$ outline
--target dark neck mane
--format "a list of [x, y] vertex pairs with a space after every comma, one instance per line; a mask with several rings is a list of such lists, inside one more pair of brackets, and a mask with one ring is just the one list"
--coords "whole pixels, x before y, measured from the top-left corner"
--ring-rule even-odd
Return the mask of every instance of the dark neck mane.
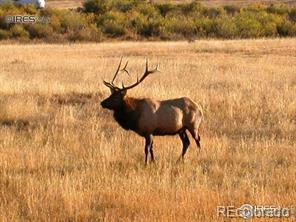
[[122, 106], [118, 109], [114, 111], [114, 116], [115, 120], [119, 123], [120, 126], [126, 130], [136, 130], [138, 126], [139, 113], [138, 106], [138, 99], [131, 98], [126, 96], [124, 99]]

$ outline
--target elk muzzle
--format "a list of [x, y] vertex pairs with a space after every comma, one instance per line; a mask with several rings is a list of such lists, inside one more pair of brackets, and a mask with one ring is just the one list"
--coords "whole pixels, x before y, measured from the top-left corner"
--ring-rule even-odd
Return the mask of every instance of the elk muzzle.
[[110, 98], [110, 97], [106, 99], [101, 102], [101, 106], [104, 108], [111, 110], [115, 110], [118, 105]]
[[101, 102], [101, 106], [104, 108], [107, 108], [107, 101], [105, 100]]

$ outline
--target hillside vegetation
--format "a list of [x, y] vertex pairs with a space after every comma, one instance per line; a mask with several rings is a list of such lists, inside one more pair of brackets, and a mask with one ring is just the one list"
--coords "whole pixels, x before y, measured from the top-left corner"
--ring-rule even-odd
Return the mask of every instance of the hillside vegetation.
[[[243, 204], [279, 206], [283, 207], [296, 206], [296, 103], [295, 99], [296, 85], [296, 39], [275, 39], [271, 40], [200, 41], [190, 44], [186, 42], [124, 42], [92, 44], [70, 44], [0, 45], [0, 215], [1, 221], [174, 221], [178, 222], [191, 221], [225, 221], [226, 217], [217, 217], [217, 205], [238, 207]], [[144, 140], [134, 133], [122, 130], [114, 120], [111, 112], [100, 107], [99, 103], [111, 93], [101, 80], [111, 80], [121, 56], [128, 60], [131, 77], [124, 74], [120, 75], [117, 84], [123, 82], [128, 85], [144, 72], [145, 57], [149, 57], [151, 66], [159, 63], [161, 72], [151, 75], [139, 86], [129, 91], [128, 96], [164, 99], [188, 96], [202, 107], [205, 118], [200, 130], [202, 149], [198, 153], [193, 139], [183, 164], [175, 164], [183, 148], [179, 136], [155, 137], [154, 144], [155, 164], [144, 166]], [[271, 221], [265, 218], [254, 221]]]
[[[205, 6], [216, 6], [214, 7], [221, 6], [230, 5], [245, 6], [253, 4], [281, 4], [292, 5], [296, 5], [296, 1], [294, 0], [199, 0], [200, 3]], [[81, 7], [83, 3], [83, 0], [47, 0], [46, 2], [49, 7], [66, 8], [74, 8]], [[193, 1], [191, 0], [151, 0], [150, 2], [161, 4], [166, 3], [178, 4], [183, 3], [188, 3]]]
[[[15, 39], [23, 41], [28, 41], [33, 39], [49, 42], [78, 41], [102, 41], [108, 39], [117, 39], [140, 40], [145, 39], [156, 40], [160, 39], [165, 40], [216, 38], [230, 39], [245, 38], [278, 37], [296, 36], [296, 8], [283, 5], [274, 5], [270, 6], [258, 5], [252, 5], [244, 7], [236, 6], [206, 7], [197, 2], [179, 4], [163, 3], [156, 3], [152, 4], [142, 0], [89, 0], [84, 2], [83, 7], [76, 10], [45, 8], [45, 10], [38, 10], [32, 6], [19, 7], [9, 4], [0, 7], [0, 39]], [[5, 16], [10, 15], [22, 15], [29, 14], [48, 18], [48, 23], [20, 24], [7, 24], [5, 21]]]

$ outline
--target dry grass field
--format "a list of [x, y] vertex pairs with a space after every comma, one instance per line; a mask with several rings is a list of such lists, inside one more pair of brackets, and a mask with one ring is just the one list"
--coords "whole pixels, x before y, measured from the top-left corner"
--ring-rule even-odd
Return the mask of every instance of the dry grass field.
[[82, 0], [50, 0], [46, 1], [46, 6], [58, 8], [74, 8], [81, 7], [83, 2]]
[[[37, 45], [0, 44], [0, 217], [2, 221], [192, 221], [225, 221], [224, 217], [217, 217], [216, 209], [218, 205], [232, 205], [238, 207], [244, 203], [263, 205], [296, 206], [296, 62], [296, 39], [273, 39], [275, 40], [198, 41], [194, 43], [180, 42], [127, 42], [92, 44]], [[130, 96], [162, 99], [185, 96], [192, 98], [203, 108], [205, 119], [201, 127], [202, 149], [199, 154], [192, 139], [184, 164], [175, 164], [181, 152], [181, 142], [178, 137], [156, 137], [154, 142], [155, 164], [144, 165], [144, 140], [131, 132], [122, 130], [114, 121], [110, 112], [101, 108], [99, 102], [110, 94], [101, 79], [110, 80], [122, 55], [130, 61], [129, 65], [133, 78], [123, 73], [120, 77], [126, 84], [135, 80], [136, 74], [143, 73], [146, 56], [150, 59], [152, 64], [160, 63], [161, 72], [151, 76], [140, 86], [128, 92]]]

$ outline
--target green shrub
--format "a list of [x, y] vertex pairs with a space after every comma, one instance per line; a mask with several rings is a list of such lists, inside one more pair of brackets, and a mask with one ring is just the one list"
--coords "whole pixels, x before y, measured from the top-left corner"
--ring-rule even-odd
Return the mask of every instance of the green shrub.
[[145, 0], [112, 0], [110, 4], [111, 10], [116, 10], [122, 12], [127, 12], [131, 10], [132, 10], [140, 5], [148, 5]]
[[126, 22], [126, 18], [125, 13], [120, 12], [116, 11], [110, 11], [104, 16], [100, 22], [101, 24], [102, 29], [104, 33], [111, 37], [118, 37], [123, 36], [126, 32], [126, 27], [127, 23]]
[[129, 26], [131, 26], [133, 31], [134, 31], [138, 34], [145, 37], [158, 36], [160, 32], [160, 29], [163, 18], [160, 14], [158, 10], [152, 5], [142, 4], [138, 4], [137, 8], [135, 8], [128, 13], [127, 16]]
[[5, 30], [0, 29], [0, 40], [2, 40], [10, 38], [10, 32]]
[[141, 31], [140, 29], [140, 34], [145, 37], [147, 37], [158, 36], [160, 32], [160, 30], [161, 24], [160, 26], [161, 21], [156, 19], [150, 18], [150, 20], [149, 18], [143, 27]]
[[224, 11], [229, 15], [234, 16], [235, 14], [240, 12], [240, 8], [238, 6], [232, 5], [228, 5], [224, 6]]
[[215, 29], [212, 35], [216, 34], [218, 38], [219, 37], [229, 39], [234, 38], [239, 35], [237, 26], [236, 25], [235, 20], [231, 17], [230, 17], [224, 16], [226, 17], [222, 17], [215, 20], [215, 26], [214, 24]]
[[253, 4], [249, 5], [251, 6], [241, 8], [241, 11], [248, 12], [256, 13], [260, 12], [265, 11], [266, 7], [266, 6], [263, 5], [265, 4], [255, 3]]
[[275, 36], [278, 34], [277, 31], [277, 24], [278, 24], [282, 23], [283, 17], [280, 16], [276, 14], [270, 14], [264, 11], [256, 14], [255, 18], [260, 22], [261, 26], [261, 30], [262, 36], [270, 37]]
[[289, 10], [288, 8], [282, 5], [272, 5], [270, 6], [265, 10], [269, 13], [275, 14], [282, 15], [288, 14]]
[[5, 15], [2, 15], [1, 11], [1, 7], [0, 10], [0, 29], [8, 29], [9, 28], [9, 24], [7, 24], [5, 17]]
[[49, 37], [52, 33], [53, 32], [53, 28], [47, 24], [37, 23], [33, 24], [31, 24], [27, 26], [27, 29], [29, 33], [31, 38], [45, 38]]
[[32, 4], [27, 4], [23, 6], [22, 5], [23, 10], [27, 13], [25, 14], [33, 15], [38, 13], [38, 9]]
[[205, 17], [201, 17], [194, 20], [195, 27], [197, 32], [197, 37], [204, 37], [213, 36], [213, 33], [216, 28], [215, 27], [216, 24], [215, 24], [214, 20]]
[[16, 8], [16, 7], [13, 0], [3, 0], [5, 1], [1, 2], [0, 8], [4, 11], [9, 11]]
[[13, 4], [9, 4], [11, 3], [7, 4], [3, 4], [3, 6], [1, 3], [0, 8], [0, 10], [1, 16], [6, 15], [24, 15], [28, 14], [26, 10], [30, 11], [30, 8], [34, 8], [30, 5], [25, 6], [27, 7], [23, 6], [17, 6]]
[[77, 30], [69, 33], [68, 38], [68, 40], [73, 41], [91, 41], [98, 42], [102, 41], [102, 37], [103, 37], [102, 33], [95, 25], [91, 25], [91, 26], [80, 29], [82, 30]]
[[185, 38], [191, 37], [196, 34], [196, 27], [193, 20], [185, 17], [173, 17], [166, 19], [164, 24], [165, 28], [166, 31], [171, 34], [174, 34], [174, 36], [182, 36], [187, 37]]
[[29, 38], [29, 33], [24, 29], [23, 25], [17, 24], [15, 25], [14, 25], [10, 28], [11, 34], [12, 37], [15, 38], [20, 38], [25, 39]]
[[166, 3], [164, 4], [160, 4], [156, 5], [156, 6], [160, 13], [162, 17], [164, 17], [169, 13], [175, 10], [176, 9], [176, 5], [170, 3]]
[[85, 0], [83, 4], [84, 12], [90, 13], [103, 14], [107, 12], [109, 8], [109, 2], [105, 0]]
[[141, 35], [145, 35], [146, 31], [145, 30], [147, 26], [147, 17], [139, 12], [133, 11], [128, 15], [129, 19], [128, 24], [128, 28], [132, 30], [135, 33]]
[[79, 31], [80, 30], [88, 26], [89, 25], [87, 22], [86, 17], [81, 15], [74, 12], [68, 12], [64, 13], [60, 16], [61, 30], [62, 33], [73, 32]]
[[5, 29], [10, 29], [11, 25], [7, 23], [6, 22], [5, 17], [7, 16], [14, 15], [18, 15], [27, 14], [24, 10], [24, 9], [20, 7], [17, 7], [13, 4], [10, 3], [6, 4], [0, 5], [0, 28]]
[[153, 6], [155, 5], [143, 3], [142, 4], [138, 4], [133, 10], [145, 15], [146, 16], [153, 17], [157, 17], [159, 16], [159, 12], [156, 7]]
[[290, 20], [296, 23], [296, 8], [294, 8], [290, 10], [289, 15]]
[[279, 35], [284, 37], [291, 36], [296, 36], [296, 24], [288, 20], [284, 20], [282, 23], [277, 25], [277, 31]]
[[207, 8], [203, 10], [203, 14], [205, 17], [212, 18], [216, 18], [225, 14], [225, 12], [223, 8], [219, 7], [220, 8], [212, 7], [211, 8]]
[[193, 2], [182, 4], [180, 4], [180, 7], [183, 15], [189, 15], [198, 14], [202, 11], [204, 10], [200, 2], [196, 1], [191, 1]]
[[[55, 16], [57, 15], [52, 15], [49, 20], [49, 24], [52, 28], [54, 32], [61, 33], [66, 31], [62, 29], [62, 22], [60, 18], [61, 17]], [[65, 25], [66, 26], [65, 24], [63, 28], [65, 29]]]
[[263, 31], [262, 30], [262, 26], [260, 22], [257, 18], [255, 13], [251, 11], [244, 11], [234, 17], [236, 18], [236, 25], [238, 29], [239, 37], [244, 38], [254, 38], [262, 36]]

